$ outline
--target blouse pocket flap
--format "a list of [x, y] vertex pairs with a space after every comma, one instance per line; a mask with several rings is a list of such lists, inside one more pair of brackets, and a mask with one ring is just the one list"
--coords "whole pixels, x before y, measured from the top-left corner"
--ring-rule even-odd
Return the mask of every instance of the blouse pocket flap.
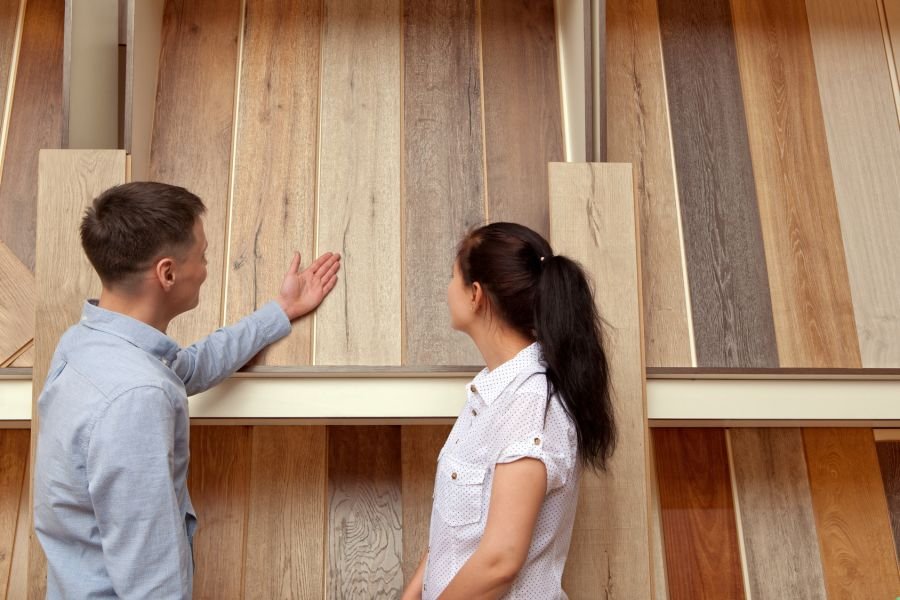
[[453, 483], [457, 485], [480, 485], [484, 482], [487, 471], [487, 469], [459, 461], [455, 459], [451, 456], [447, 454], [442, 470], [442, 476], [448, 479]]

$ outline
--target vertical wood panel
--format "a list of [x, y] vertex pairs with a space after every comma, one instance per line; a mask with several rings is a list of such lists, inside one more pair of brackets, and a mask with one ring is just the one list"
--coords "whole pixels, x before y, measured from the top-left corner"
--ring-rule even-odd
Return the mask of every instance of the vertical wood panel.
[[663, 52], [690, 292], [698, 367], [777, 367], [778, 357], [764, 252], [750, 156], [728, 0], [659, 0], [659, 9]]
[[483, 362], [478, 350], [465, 335], [451, 329], [446, 294], [457, 243], [468, 230], [484, 221], [484, 183], [479, 40], [476, 21], [477, 1], [407, 0], [404, 5], [404, 123], [403, 153], [404, 257], [403, 271], [404, 307], [404, 363], [411, 365], [475, 365]]
[[5, 590], [1, 590], [6, 592], [5, 598], [9, 600], [27, 598], [28, 590], [28, 565], [29, 561], [32, 525], [32, 506], [30, 492], [30, 451], [26, 450], [24, 457], [25, 471], [20, 494], [18, 515], [10, 565], [8, 585]]
[[150, 161], [150, 179], [183, 186], [199, 196], [206, 203], [205, 230], [208, 241], [208, 275], [198, 307], [174, 320], [167, 333], [183, 345], [193, 342], [220, 326], [226, 234], [227, 206], [234, 114], [234, 104], [240, 28], [240, 0], [167, 0], [163, 18], [162, 45]]
[[30, 435], [28, 430], [0, 430], [0, 596], [7, 597], [7, 592], [17, 527], [20, 516], [19, 510], [22, 494], [28, 496], [28, 490], [24, 486], [27, 482], [25, 477]]
[[692, 367], [691, 339], [692, 333], [689, 325], [678, 205], [660, 40], [658, 11], [656, 0], [606, 0], [607, 33], [606, 76], [608, 161], [633, 163], [635, 193], [640, 204], [642, 276], [644, 297], [644, 321], [647, 367]]
[[581, 482], [579, 505], [563, 585], [572, 600], [597, 598], [598, 591], [606, 590], [606, 598], [650, 598], [651, 592], [646, 407], [641, 316], [638, 226], [633, 191], [631, 166], [619, 164], [553, 164], [549, 167], [551, 241], [557, 254], [564, 254], [582, 263], [596, 285], [595, 300], [600, 314], [609, 326], [606, 331], [610, 360], [610, 375], [620, 442], [605, 474], [584, 473]]
[[897, 558], [900, 560], [900, 441], [880, 441], [876, 445], [882, 477], [886, 495], [894, 539]]
[[7, 246], [0, 241], [0, 364], [4, 363], [26, 345], [34, 336], [35, 283], [33, 274], [19, 260]]
[[18, 42], [16, 34], [20, 17], [21, 0], [0, 0], [0, 157], [3, 156], [2, 138], [3, 120], [5, 113], [7, 94], [11, 80], [11, 76], [15, 68], [13, 58]]
[[725, 434], [723, 429], [653, 429], [653, 435], [665, 544], [669, 594], [672, 599], [701, 599], [744, 598], [744, 593], [734, 507], [729, 473]]
[[813, 51], [831, 161], [863, 367], [897, 367], [900, 363], [900, 248], [893, 241], [900, 226], [900, 211], [897, 200], [900, 187], [900, 132], [877, 3], [869, 0], [807, 0], [807, 10]]
[[[311, 1], [296, 1], [248, 2], [244, 24], [239, 107], [236, 136], [235, 177], [231, 216], [227, 283], [226, 322], [234, 322], [266, 303], [277, 293], [293, 252], [300, 250], [305, 267], [314, 259], [314, 226], [321, 20], [321, 3]], [[262, 351], [254, 362], [270, 365], [301, 365], [310, 363], [312, 316], [293, 322], [293, 334]]]
[[826, 593], [804, 454], [802, 433], [798, 429], [741, 428], [729, 430], [737, 495], [741, 511], [741, 524], [747, 564], [751, 598], [826, 599]]
[[820, 546], [827, 591], [830, 598], [850, 598], [854, 599], [891, 598], [900, 595], [900, 583], [886, 500], [880, 474], [872, 429], [840, 429], [816, 428], [803, 431], [813, 505]]
[[804, 0], [732, 0], [735, 36], [766, 255], [780, 367], [860, 367], [857, 336], [830, 163], [817, 84]]
[[546, 237], [549, 233], [547, 163], [565, 160], [562, 133], [562, 115], [553, 0], [481, 0], [481, 16], [486, 172], [489, 221], [513, 221], [528, 226]]
[[653, 447], [653, 436], [648, 436], [650, 473], [649, 473], [651, 490], [650, 497], [651, 556], [653, 575], [653, 600], [668, 600], [669, 596], [668, 591], [667, 577], [665, 569], [665, 549], [662, 525], [662, 514], [659, 496], [659, 487]]
[[[900, 68], [900, 1], [896, 0], [880, 0], [884, 10], [885, 21], [884, 25], [886, 29], [883, 33], [885, 40], [885, 45], [889, 55], [888, 60], [893, 62], [894, 70], [895, 75]], [[900, 87], [896, 78], [893, 82], [894, 88], [894, 94], [898, 112], [898, 119], [900, 119]]]

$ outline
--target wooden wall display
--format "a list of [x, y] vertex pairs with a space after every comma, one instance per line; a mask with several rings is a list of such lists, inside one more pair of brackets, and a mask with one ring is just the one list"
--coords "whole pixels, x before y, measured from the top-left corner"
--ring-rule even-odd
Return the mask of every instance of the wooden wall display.
[[900, 561], [900, 441], [879, 441], [876, 446], [882, 477], [886, 495], [898, 561]]
[[32, 531], [32, 507], [30, 489], [30, 453], [27, 447], [22, 460], [24, 467], [24, 476], [19, 501], [20, 502], [10, 565], [8, 584], [4, 591], [8, 600], [28, 598], [29, 572], [29, 560]]
[[0, 364], [4, 364], [18, 357], [21, 351], [30, 343], [34, 336], [35, 282], [33, 274], [19, 260], [7, 246], [0, 241]]
[[7, 99], [7, 91], [12, 80], [15, 67], [14, 57], [19, 41], [16, 35], [20, 20], [20, 9], [22, 5], [21, 0], [1, 0], [0, 5], [0, 158], [3, 154], [2, 141], [2, 131]]
[[0, 430], [0, 597], [7, 598], [17, 526], [21, 516], [19, 509], [22, 495], [28, 496], [26, 469], [30, 435], [28, 430]]
[[34, 341], [32, 339], [14, 359], [14, 360], [5, 366], [16, 368], [29, 368], [33, 367], [34, 361]]
[[[885, 20], [885, 45], [893, 52], [889, 59], [893, 61], [895, 74], [900, 68], [900, 3], [895, 0], [880, 0], [883, 7]], [[898, 119], [900, 119], [900, 82], [894, 80], [894, 86], [895, 102], [897, 103], [898, 111]]]
[[651, 537], [650, 544], [653, 584], [653, 600], [669, 600], [665, 560], [665, 547], [662, 526], [662, 513], [659, 495], [659, 487], [653, 447], [653, 437], [651, 434], [648, 438], [648, 443], [650, 490], [650, 523]]

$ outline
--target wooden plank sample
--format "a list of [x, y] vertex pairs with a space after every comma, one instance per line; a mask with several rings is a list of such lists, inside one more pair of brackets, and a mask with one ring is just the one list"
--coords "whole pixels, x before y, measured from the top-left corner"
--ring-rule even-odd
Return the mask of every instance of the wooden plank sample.
[[250, 499], [244, 554], [244, 597], [274, 599], [319, 598], [324, 595], [323, 565], [326, 511], [326, 428], [322, 426], [255, 426], [253, 430]]
[[778, 357], [759, 216], [750, 157], [728, 0], [698, 0], [688, 3], [677, 0], [659, 0], [661, 34], [689, 284], [698, 367], [778, 367]]
[[403, 290], [404, 365], [474, 365], [483, 363], [482, 357], [467, 336], [452, 329], [446, 304], [446, 291], [458, 242], [468, 230], [484, 222], [484, 182], [479, 41], [476, 21], [477, 1], [407, 0], [404, 5], [403, 53], [404, 79], [403, 197], [404, 215]]
[[3, 157], [2, 137], [3, 123], [5, 112], [8, 91], [15, 68], [14, 57], [19, 41], [16, 35], [20, 18], [21, 0], [0, 0], [0, 157]]
[[631, 162], [634, 168], [635, 192], [640, 207], [641, 239], [641, 259], [646, 357], [647, 367], [692, 367], [691, 332], [688, 315], [685, 270], [669, 121], [656, 0], [606, 0], [607, 35], [606, 73], [607, 115], [607, 159], [612, 162]]
[[35, 253], [38, 159], [39, 150], [45, 148], [59, 148], [62, 141], [62, 99], [64, 3], [58, 0], [31, 0], [26, 3], [23, 29], [8, 131], [0, 181], [0, 238], [30, 271], [35, 269]]
[[662, 527], [662, 513], [659, 498], [659, 488], [653, 448], [653, 439], [652, 435], [648, 437], [650, 469], [649, 473], [650, 483], [650, 506], [651, 552], [653, 587], [653, 600], [668, 600], [669, 596], [665, 566], [665, 548]]
[[16, 357], [14, 361], [7, 366], [17, 368], [32, 368], [34, 364], [34, 357], [35, 353], [33, 339], [26, 347], [24, 351]]
[[491, 222], [512, 221], [526, 225], [546, 237], [549, 233], [547, 163], [565, 160], [562, 129], [562, 116], [554, 7], [553, 0], [483, 0], [481, 4], [484, 127], [488, 207], [486, 216]]
[[[231, 210], [231, 227], [227, 282], [226, 323], [238, 320], [273, 298], [277, 293], [294, 251], [300, 251], [305, 265], [314, 260], [314, 225], [321, 19], [320, 3], [283, 1], [248, 3], [244, 23], [234, 189]], [[272, 365], [303, 365], [310, 364], [312, 316], [294, 322], [292, 335], [261, 351], [253, 363]]]
[[0, 430], [0, 596], [6, 599], [18, 522], [22, 493], [27, 497], [29, 491], [23, 486], [27, 481], [25, 477], [29, 446], [30, 434], [28, 430], [8, 430]]
[[0, 241], [0, 364], [4, 363], [32, 340], [34, 336], [35, 296], [35, 282], [33, 274], [19, 260], [7, 246]]
[[328, 494], [329, 504], [327, 553], [328, 557], [327, 598], [361, 598], [386, 599], [399, 597], [403, 590], [402, 552], [401, 453], [400, 426], [332, 426], [328, 433]]
[[0, 587], [0, 592], [6, 592], [4, 597], [9, 600], [27, 598], [28, 590], [28, 583], [30, 546], [32, 538], [36, 544], [36, 538], [32, 534], [32, 505], [30, 493], [30, 454], [27, 449], [23, 458], [25, 473], [21, 487], [18, 515], [10, 565], [8, 584], [5, 590]]
[[803, 433], [812, 498], [828, 598], [893, 598], [900, 595], [900, 582], [886, 501], [871, 429], [807, 428]]
[[193, 542], [195, 573], [193, 586], [195, 598], [239, 598], [242, 594], [242, 579], [250, 480], [250, 467], [252, 452], [251, 438], [252, 430], [247, 426], [193, 426], [190, 433], [191, 461], [188, 477], [188, 488], [200, 523]]
[[846, 264], [810, 40], [804, 0], [732, 0], [735, 39], [765, 248], [780, 367], [857, 368], [861, 366]]
[[401, 137], [401, 12], [399, 0], [325, 0], [321, 95], [328, 100], [322, 104], [320, 128], [317, 245], [320, 251], [331, 250], [342, 252], [344, 268], [330, 297], [316, 313], [314, 364], [399, 365], [401, 361], [401, 210], [400, 193]]
[[[167, 0], [163, 18], [162, 45], [150, 160], [150, 179], [185, 187], [200, 197], [208, 208], [203, 222], [208, 242], [208, 274], [198, 307], [174, 320], [167, 333], [184, 346], [208, 334], [222, 324], [222, 301], [230, 168], [234, 117], [234, 104], [240, 30], [241, 0]], [[275, 259], [284, 272], [288, 258], [280, 256]]]
[[900, 367], [900, 248], [894, 242], [900, 221], [897, 198], [900, 187], [900, 137], [890, 75], [877, 3], [865, 0], [807, 0], [807, 12], [840, 219], [863, 367]]
[[597, 598], [598, 589], [622, 598], [650, 598], [651, 590], [646, 406], [640, 297], [639, 236], [631, 164], [599, 164], [551, 163], [549, 167], [551, 242], [557, 254], [566, 255], [580, 262], [596, 284], [595, 301], [600, 314], [608, 325], [606, 329], [611, 386], [616, 392], [613, 400], [620, 442], [605, 474], [585, 472], [582, 477], [578, 510], [563, 585], [571, 599]]
[[755, 598], [826, 599], [826, 593], [804, 454], [802, 433], [797, 429], [753, 428], [737, 428], [728, 431], [731, 444], [736, 493], [741, 514], [741, 525], [749, 578], [749, 596]]
[[[900, 1], [896, 0], [881, 0], [884, 12], [883, 34], [886, 49], [890, 52], [889, 61], [892, 61], [894, 67], [893, 71], [896, 76], [900, 66]], [[892, 77], [894, 97], [898, 112], [898, 119], [900, 119], [900, 86], [897, 79]]]
[[401, 460], [402, 536], [403, 540], [402, 567], [404, 582], [408, 582], [414, 573], [428, 548], [430, 525], [432, 510], [434, 486], [438, 454], [446, 441], [452, 428], [448, 425], [414, 425], [401, 427]]
[[744, 598], [744, 589], [724, 429], [704, 429], [653, 429], [653, 435], [666, 553], [668, 589], [671, 599], [699, 599]]
[[889, 510], [897, 557], [900, 561], [900, 441], [878, 441], [876, 447]]

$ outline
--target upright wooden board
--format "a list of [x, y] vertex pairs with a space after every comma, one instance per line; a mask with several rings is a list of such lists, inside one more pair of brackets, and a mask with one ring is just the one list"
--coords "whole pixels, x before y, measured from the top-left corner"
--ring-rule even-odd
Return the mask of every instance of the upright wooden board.
[[[304, 267], [313, 260], [315, 236], [314, 225], [316, 178], [316, 145], [318, 122], [321, 3], [284, 1], [247, 3], [244, 23], [233, 198], [230, 213], [229, 257], [227, 263], [226, 322], [235, 322], [275, 297], [294, 251], [301, 251]], [[261, 351], [255, 363], [271, 365], [306, 365], [311, 361], [312, 316], [294, 322], [292, 335]]]
[[4, 591], [6, 599], [10, 600], [28, 597], [29, 565], [30, 546], [32, 538], [37, 542], [32, 533], [32, 504], [30, 494], [30, 454], [27, 450], [24, 459], [25, 478], [22, 483], [18, 513], [18, 517], [10, 565], [8, 585]]
[[876, 445], [883, 482], [889, 510], [897, 557], [900, 561], [900, 441], [879, 441]]
[[662, 526], [662, 514], [659, 496], [659, 488], [653, 448], [653, 439], [652, 435], [648, 437], [650, 469], [649, 473], [651, 490], [650, 497], [651, 554], [653, 583], [653, 600], [668, 600], [669, 596], [665, 563], [665, 547]]
[[0, 364], [4, 363], [30, 342], [34, 338], [35, 296], [35, 282], [33, 274], [26, 268], [6, 245], [0, 242]]
[[322, 68], [322, 105], [320, 129], [318, 209], [318, 249], [343, 252], [343, 267], [334, 291], [315, 315], [315, 364], [399, 365], [401, 361], [401, 207], [400, 199], [401, 137], [401, 8], [399, 0], [326, 0]]
[[27, 481], [25, 475], [28, 456], [30, 435], [28, 430], [5, 429], [0, 431], [0, 596], [7, 597], [17, 527], [20, 517], [19, 509], [22, 495], [28, 496]]
[[[2, 131], [7, 99], [7, 91], [12, 80], [12, 75], [15, 71], [14, 55], [19, 41], [16, 34], [20, 20], [20, 9], [23, 5], [21, 0], [1, 0], [0, 5], [0, 132]], [[0, 144], [0, 157], [3, 155], [3, 148]], [[0, 133], [0, 142], [2, 144], [2, 133]]]
[[559, 73], [553, 0], [482, 0], [481, 13], [485, 148], [488, 203], [487, 217], [491, 222], [512, 221], [528, 226], [546, 237], [549, 233], [547, 163], [565, 160], [563, 140]]
[[[894, 64], [895, 74], [900, 68], [900, 1], [896, 0], [882, 0], [882, 4], [884, 8], [886, 30], [885, 46], [891, 50], [891, 55], [888, 60], [893, 60]], [[894, 85], [895, 101], [898, 105], [898, 110], [900, 110], [900, 88], [895, 80]]]
[[656, 0], [606, 0], [606, 32], [607, 160], [633, 163], [635, 195], [640, 205], [641, 241], [641, 261], [647, 367], [689, 367], [693, 366], [684, 258], [665, 84]]
[[403, 58], [404, 75], [403, 166], [404, 245], [403, 252], [403, 361], [409, 365], [475, 365], [484, 362], [474, 345], [464, 334], [451, 330], [446, 295], [457, 243], [469, 229], [482, 224], [485, 219], [483, 149], [479, 39], [476, 18], [478, 1], [408, 0], [404, 5]]
[[744, 115], [744, 111], [728, 0], [659, 0], [659, 12], [670, 115], [692, 309], [697, 365], [703, 367], [778, 367], [778, 357], [762, 236]]
[[594, 281], [596, 307], [608, 325], [606, 332], [611, 382], [620, 441], [607, 473], [600, 475], [585, 471], [582, 478], [578, 510], [563, 585], [572, 599], [597, 598], [598, 590], [615, 590], [615, 598], [649, 598], [651, 594], [649, 510], [647, 459], [647, 427], [640, 297], [639, 234], [630, 165], [616, 164], [551, 163], [549, 167], [551, 241], [557, 254], [566, 255], [580, 262]]

